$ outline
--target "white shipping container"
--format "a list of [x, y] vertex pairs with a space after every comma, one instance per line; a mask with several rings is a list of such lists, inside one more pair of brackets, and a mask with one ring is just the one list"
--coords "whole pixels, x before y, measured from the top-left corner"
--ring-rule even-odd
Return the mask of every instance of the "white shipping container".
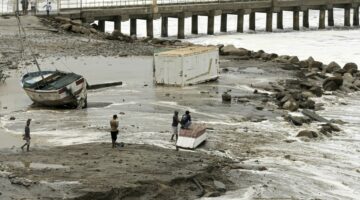
[[182, 86], [204, 82], [212, 80], [216, 80], [219, 76], [219, 53], [217, 47], [194, 46], [162, 52], [154, 54], [154, 76], [156, 84]]

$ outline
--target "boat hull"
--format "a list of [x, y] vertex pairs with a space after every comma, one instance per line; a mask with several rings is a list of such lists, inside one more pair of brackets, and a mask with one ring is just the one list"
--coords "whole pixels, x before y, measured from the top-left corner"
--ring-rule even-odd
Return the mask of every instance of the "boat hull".
[[[45, 106], [58, 107], [62, 106], [69, 107], [79, 107], [83, 108], [87, 106], [87, 83], [85, 79], [80, 75], [75, 81], [75, 79], [69, 83], [64, 85], [59, 88], [55, 89], [38, 89], [30, 87], [24, 87], [24, 77], [22, 82], [23, 88], [26, 93], [33, 102], [37, 104]], [[26, 77], [26, 75], [23, 76]]]
[[177, 148], [194, 149], [197, 147], [206, 140], [208, 136], [207, 137], [206, 129], [205, 125], [199, 124], [195, 124], [191, 125], [190, 129], [180, 129], [180, 130], [176, 144], [176, 146]]

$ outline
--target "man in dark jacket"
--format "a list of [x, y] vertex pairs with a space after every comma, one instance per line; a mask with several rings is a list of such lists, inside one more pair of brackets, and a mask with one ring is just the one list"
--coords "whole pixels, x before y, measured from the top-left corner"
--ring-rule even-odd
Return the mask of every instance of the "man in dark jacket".
[[23, 151], [24, 149], [24, 147], [27, 146], [27, 150], [29, 153], [30, 143], [30, 138], [31, 140], [30, 133], [30, 126], [29, 128], [31, 120], [32, 119], [28, 119], [26, 123], [25, 129], [25, 133], [23, 138], [26, 142], [21, 148]]
[[184, 115], [183, 115], [180, 124], [181, 122], [181, 128], [184, 129], [188, 129], [191, 125], [191, 116], [189, 111], [186, 111]]

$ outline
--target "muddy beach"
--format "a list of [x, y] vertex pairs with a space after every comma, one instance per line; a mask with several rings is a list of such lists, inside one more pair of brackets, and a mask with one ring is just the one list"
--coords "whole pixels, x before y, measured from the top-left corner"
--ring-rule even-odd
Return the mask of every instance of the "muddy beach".
[[[350, 96], [355, 90], [358, 71], [338, 71], [337, 65], [327, 72], [328, 65], [318, 63], [310, 59], [301, 62], [295, 56], [281, 56], [260, 51], [256, 52], [229, 47], [221, 48], [221, 78], [216, 82], [180, 88], [157, 87], [152, 84], [152, 58], [148, 56], [160, 46], [100, 39], [95, 36], [91, 39], [84, 35], [57, 31], [51, 26], [45, 28], [41, 22], [35, 20], [38, 28], [27, 28], [40, 38], [37, 44], [41, 64], [83, 74], [92, 83], [121, 80], [125, 85], [96, 91], [89, 94], [89, 108], [84, 110], [55, 110], [33, 106], [17, 84], [20, 75], [33, 64], [20, 61], [17, 69], [10, 69], [11, 78], [0, 88], [1, 112], [1, 134], [11, 135], [14, 143], [1, 151], [2, 185], [6, 192], [0, 191], [3, 197], [9, 198], [15, 193], [21, 197], [31, 195], [33, 199], [79, 198], [84, 199], [193, 199], [212, 196], [223, 199], [283, 198], [356, 199], [360, 188], [357, 182], [359, 176], [358, 153], [360, 149], [357, 136], [348, 131], [356, 128], [357, 121], [347, 121], [340, 115], [333, 115], [328, 108], [350, 105], [357, 109], [356, 95]], [[170, 119], [174, 109], [181, 111], [190, 110], [195, 121], [207, 124], [209, 136], [206, 143], [194, 152], [174, 151], [174, 145], [170, 140]], [[121, 139], [126, 144], [124, 150], [112, 151], [109, 144], [108, 121], [114, 112], [120, 115]], [[15, 146], [22, 134], [26, 118], [32, 118], [33, 152], [23, 153]], [[301, 114], [303, 108], [315, 111], [330, 120], [332, 125], [317, 121]], [[345, 84], [341, 85], [335, 80], [328, 80], [328, 84], [323, 84], [329, 73], [340, 73]], [[231, 102], [222, 102], [221, 97], [227, 90], [231, 95]], [[324, 91], [324, 87], [334, 87], [335, 91]], [[296, 137], [301, 131], [305, 131], [302, 137]], [[350, 101], [344, 97], [356, 98]], [[39, 44], [48, 40], [47, 45]], [[143, 55], [137, 57], [123, 55]], [[5, 38], [12, 36], [4, 34]]]

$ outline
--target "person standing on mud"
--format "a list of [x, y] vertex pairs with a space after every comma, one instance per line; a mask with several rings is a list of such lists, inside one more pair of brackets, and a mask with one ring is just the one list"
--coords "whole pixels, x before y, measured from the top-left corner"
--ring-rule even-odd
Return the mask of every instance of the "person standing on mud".
[[118, 119], [117, 115], [113, 115], [113, 119], [110, 121], [111, 131], [112, 147], [112, 148], [116, 148], [116, 144], [117, 136], [119, 132], [118, 128], [119, 124], [119, 120], [118, 122], [117, 117]]
[[31, 7], [31, 9], [32, 15], [36, 15], [36, 0], [32, 0], [30, 1]]
[[26, 4], [28, 3], [25, 3], [29, 0], [21, 0], [22, 12], [23, 15], [26, 15], [26, 11], [27, 5]]
[[191, 120], [191, 116], [189, 111], [187, 110], [183, 116], [182, 117], [180, 122], [182, 130], [183, 129], [189, 129], [189, 126], [190, 128], [192, 122]]
[[173, 116], [173, 120], [172, 125], [173, 133], [171, 137], [171, 141], [173, 141], [174, 136], [174, 134], [177, 142], [178, 136], [178, 126], [179, 122], [178, 111], [175, 111]]
[[49, 17], [51, 9], [52, 9], [51, 4], [51, 2], [47, 2], [47, 4], [43, 7], [46, 8], [47, 17]]
[[27, 142], [20, 148], [23, 150], [24, 150], [24, 147], [27, 146], [27, 152], [29, 152], [30, 144], [31, 137], [30, 136], [30, 125], [31, 119], [28, 119], [26, 123], [25, 129], [25, 133], [23, 139], [24, 140]]

